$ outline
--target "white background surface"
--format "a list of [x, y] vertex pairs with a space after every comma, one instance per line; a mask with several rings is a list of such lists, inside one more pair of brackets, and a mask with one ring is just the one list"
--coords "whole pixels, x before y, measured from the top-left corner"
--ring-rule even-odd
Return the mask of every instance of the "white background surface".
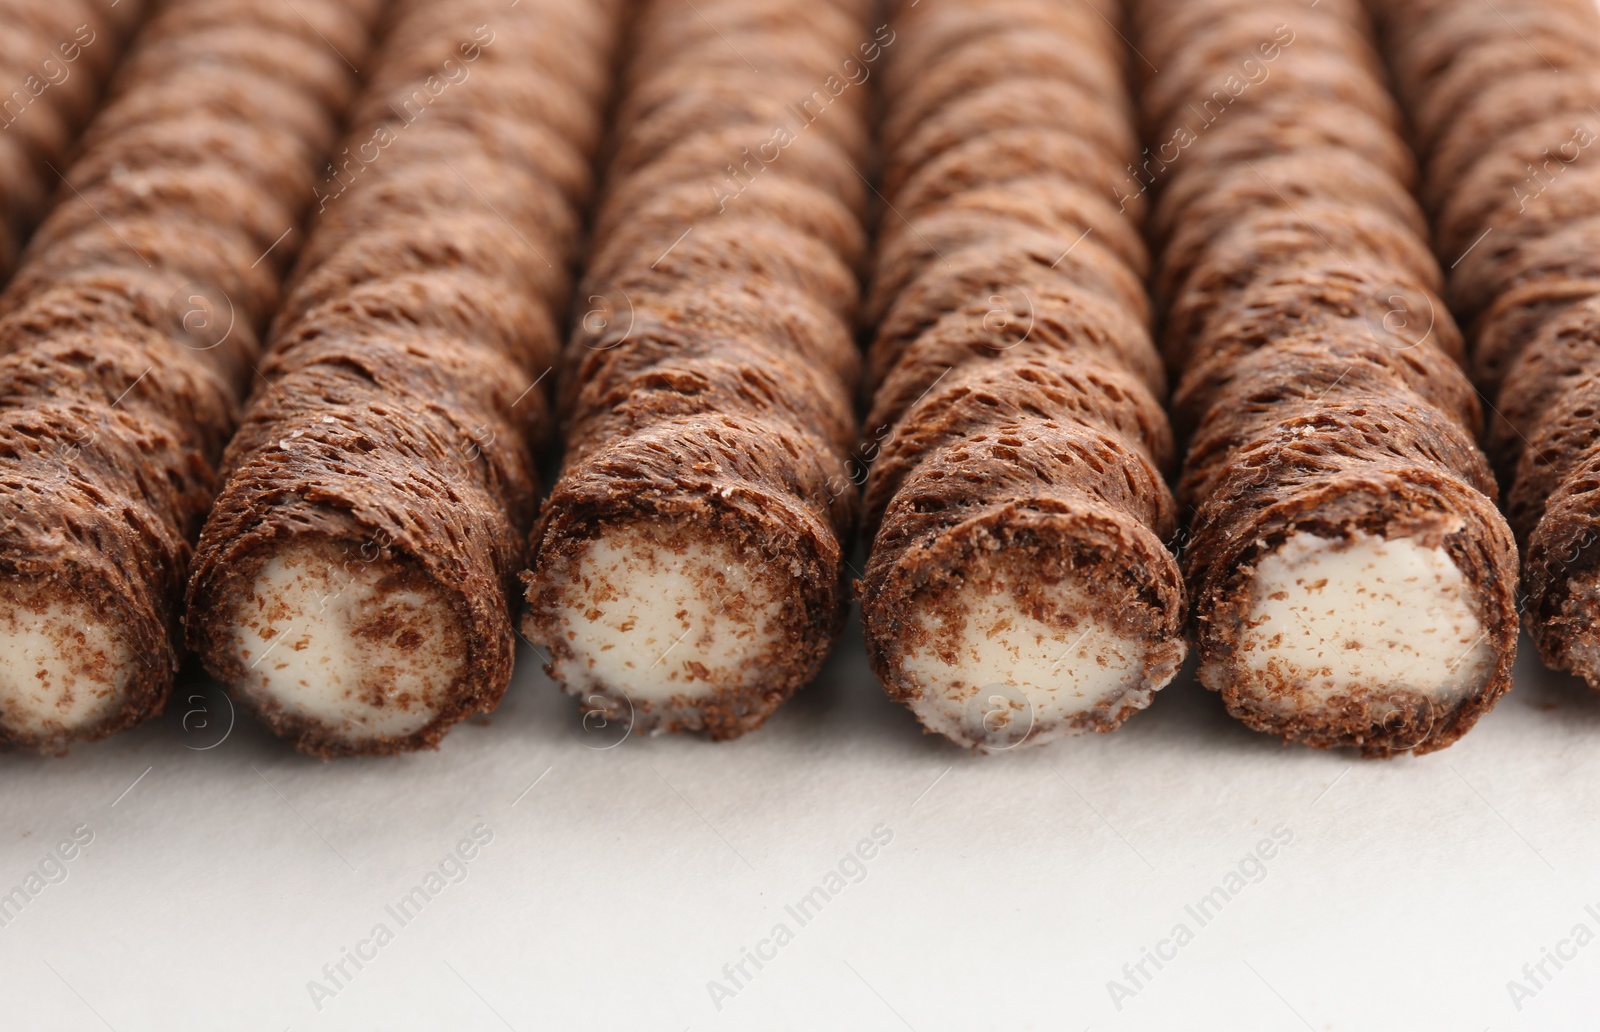
[[[992, 757], [972, 757], [927, 735], [875, 685], [854, 632], [820, 679], [756, 734], [734, 743], [628, 737], [581, 728], [575, 704], [548, 683], [525, 649], [511, 693], [491, 720], [459, 727], [436, 754], [329, 764], [296, 756], [241, 715], [225, 738], [229, 706], [215, 688], [181, 687], [163, 720], [57, 761], [0, 753], [0, 892], [19, 882], [74, 826], [88, 824], [94, 842], [0, 933], [0, 1028], [64, 1030], [551, 1029], [701, 1030], [1254, 1029], [1594, 1029], [1600, 1010], [1600, 941], [1586, 945], [1516, 1011], [1506, 984], [1582, 924], [1600, 935], [1600, 695], [1541, 671], [1525, 642], [1518, 688], [1462, 742], [1438, 755], [1380, 763], [1279, 744], [1231, 722], [1215, 697], [1184, 677], [1118, 733]], [[477, 859], [405, 927], [386, 912], [481, 821], [494, 835]], [[804, 927], [785, 913], [881, 823], [894, 839]], [[1294, 838], [1203, 928], [1188, 912], [1279, 825]], [[706, 985], [782, 920], [795, 935], [718, 1010]], [[383, 922], [395, 936], [317, 1011], [306, 984]], [[1118, 1010], [1106, 984], [1182, 922], [1194, 937]]]

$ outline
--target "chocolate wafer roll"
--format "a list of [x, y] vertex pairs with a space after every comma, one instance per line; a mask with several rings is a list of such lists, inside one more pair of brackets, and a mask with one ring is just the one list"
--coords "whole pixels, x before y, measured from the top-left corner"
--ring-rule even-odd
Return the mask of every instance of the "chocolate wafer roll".
[[105, 84], [146, 8], [145, 0], [0, 0], [0, 284], [12, 274], [22, 245], [44, 214], [51, 194], [57, 190], [67, 150], [100, 103]]
[[526, 636], [550, 651], [550, 673], [587, 707], [643, 731], [703, 731], [720, 740], [754, 729], [815, 674], [840, 630], [845, 607], [845, 552], [858, 498], [845, 461], [856, 432], [853, 394], [860, 361], [852, 335], [862, 254], [868, 86], [895, 39], [892, 29], [871, 27], [865, 2], [804, 3], [799, 0], [715, 0], [690, 6], [671, 0], [647, 0], [640, 7], [625, 68], [607, 179], [580, 296], [583, 312], [566, 346], [557, 398], [567, 446], [563, 470], [533, 532]]
[[1600, 235], [1600, 108], [1600, 15], [1593, 5], [1573, 0], [1497, 3], [1492, 11], [1411, 0], [1382, 8], [1391, 63], [1424, 147], [1425, 194], [1435, 213], [1435, 247], [1449, 266], [1449, 297], [1468, 328], [1478, 386], [1493, 401], [1487, 442], [1507, 490], [1507, 516], [1523, 547], [1524, 620], [1544, 662], [1600, 686], [1600, 549], [1595, 549], [1600, 435], [1595, 432], [1600, 376], [1600, 268], [1595, 257]]
[[1453, 743], [1508, 689], [1515, 644], [1516, 549], [1494, 502], [1497, 486], [1475, 438], [1482, 418], [1478, 400], [1461, 367], [1462, 339], [1441, 300], [1445, 282], [1425, 239], [1426, 222], [1409, 188], [1417, 180], [1365, 15], [1357, 3], [1136, 0], [1136, 47], [1161, 74], [1145, 74], [1146, 141], [1159, 159], [1139, 180], [1150, 193], [1163, 352], [1177, 380], [1172, 409], [1177, 430], [1188, 437], [1177, 500], [1191, 514], [1183, 567], [1194, 610], [1200, 677], [1251, 728], [1319, 747], [1353, 746], [1372, 756], [1439, 749]]
[[163, 710], [181, 651], [180, 605], [191, 548], [217, 486], [215, 467], [234, 425], [260, 333], [276, 305], [281, 274], [298, 245], [294, 229], [312, 195], [312, 174], [353, 87], [352, 62], [361, 62], [378, 5], [374, 0], [296, 0], [297, 15], [275, 0], [170, 0], [145, 25], [67, 176], [69, 191], [35, 233], [18, 274], [0, 300], [0, 474], [8, 510], [0, 531], [0, 648], [9, 659], [0, 678], [0, 739], [44, 752], [112, 734]]
[[511, 611], [538, 495], [536, 455], [551, 431], [548, 375], [559, 355], [580, 221], [623, 5], [559, 0], [404, 0], [396, 7], [332, 179], [319, 185], [320, 210], [274, 326], [256, 390], [223, 463], [224, 485], [200, 540], [189, 588], [188, 640], [210, 671], [275, 732], [314, 756], [387, 754], [435, 746], [455, 723], [497, 704], [510, 681], [515, 645]]
[[927, 729], [973, 750], [992, 752], [1117, 727], [1172, 679], [1184, 659], [1184, 595], [1178, 565], [1164, 543], [1175, 531], [1176, 508], [1163, 476], [1173, 461], [1173, 437], [1161, 405], [1166, 379], [1150, 336], [1137, 202], [1124, 205], [1117, 194], [1138, 146], [1115, 23], [1083, 4], [948, 2], [898, 5], [892, 24], [901, 48], [891, 55], [884, 120], [887, 214], [878, 243], [866, 315], [876, 330], [869, 357], [872, 404], [859, 454], [873, 460], [863, 503], [872, 552], [860, 589], [869, 657], [889, 696], [906, 704]]

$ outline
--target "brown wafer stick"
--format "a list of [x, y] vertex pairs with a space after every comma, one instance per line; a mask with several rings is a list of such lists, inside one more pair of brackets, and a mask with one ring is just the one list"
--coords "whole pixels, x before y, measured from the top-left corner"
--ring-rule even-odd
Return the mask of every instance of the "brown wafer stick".
[[249, 153], [227, 146], [208, 153], [167, 149], [191, 118], [202, 123], [237, 100], [251, 111], [250, 131], [262, 141], [262, 166], [311, 161], [339, 117], [327, 104], [350, 87], [330, 86], [351, 75], [345, 60], [313, 28], [321, 20], [350, 26], [350, 40], [362, 44], [377, 11], [368, 0], [302, 0], [307, 17], [285, 20], [276, 2], [235, 3], [232, 33], [249, 32], [265, 52], [294, 57], [282, 70], [213, 60], [216, 34], [202, 11], [212, 0], [173, 0], [133, 46], [134, 57], [112, 88], [113, 99], [85, 137], [81, 171], [66, 171], [81, 192], [62, 200], [31, 243], [21, 271], [0, 302], [0, 344], [6, 389], [0, 434], [8, 443], [0, 472], [17, 511], [0, 530], [0, 623], [10, 671], [0, 682], [0, 738], [46, 752], [117, 732], [163, 710], [180, 654], [179, 606], [191, 547], [217, 485], [214, 465], [233, 426], [258, 332], [276, 304], [279, 274], [295, 246], [293, 229], [311, 193], [308, 176], [254, 175]]
[[1600, 296], [1600, 273], [1593, 256], [1600, 220], [1600, 177], [1594, 145], [1600, 138], [1600, 82], [1591, 71], [1600, 55], [1600, 17], [1591, 5], [1566, 1], [1547, 4], [1520, 2], [1498, 5], [1493, 19], [1468, 9], [1409, 1], [1386, 13], [1391, 64], [1432, 158], [1425, 169], [1428, 195], [1438, 209], [1436, 245], [1450, 264], [1450, 298], [1471, 324], [1476, 378], [1492, 401], [1489, 442], [1508, 485], [1506, 513], [1523, 546], [1524, 620], [1544, 662], [1600, 686], [1600, 651], [1593, 621], [1600, 598], [1593, 526], [1600, 504], [1595, 492], [1595, 422], [1600, 353], [1595, 346], [1595, 306]]
[[[1202, 683], [1220, 692], [1230, 712], [1255, 729], [1319, 747], [1354, 746], [1375, 756], [1439, 749], [1458, 739], [1508, 687], [1515, 642], [1515, 548], [1493, 502], [1495, 482], [1474, 438], [1481, 413], [1461, 368], [1460, 336], [1438, 298], [1444, 280], [1425, 243], [1426, 224], [1407, 188], [1415, 177], [1397, 133], [1400, 114], [1382, 83], [1366, 17], [1355, 5], [1251, 4], [1138, 0], [1136, 46], [1163, 71], [1146, 76], [1145, 103], [1161, 141], [1194, 105], [1220, 104], [1216, 119], [1156, 183], [1153, 234], [1165, 244], [1154, 282], [1165, 309], [1164, 351], [1180, 377], [1174, 397], [1174, 421], [1190, 438], [1178, 491], [1191, 516], [1183, 566], [1194, 606]], [[1256, 48], [1259, 75], [1234, 67], [1255, 33], [1275, 45], [1276, 57]], [[1228, 141], [1208, 145], [1213, 130]]]
[[[1176, 562], [1162, 542], [1175, 528], [1175, 507], [1162, 475], [1172, 462], [1173, 438], [1160, 402], [1165, 377], [1149, 336], [1142, 275], [1147, 265], [1136, 219], [1144, 200], [1119, 198], [1135, 129], [1122, 83], [1123, 43], [1091, 10], [1037, 3], [963, 4], [900, 5], [893, 27], [906, 49], [897, 55], [884, 123], [892, 210], [878, 246], [867, 315], [876, 332], [869, 358], [872, 405], [860, 454], [873, 460], [864, 503], [872, 554], [860, 587], [869, 656], [889, 695], [907, 705], [927, 729], [975, 750], [994, 752], [1087, 731], [1112, 731], [1173, 677], [1182, 659], [1183, 590]], [[981, 118], [987, 95], [1017, 104], [998, 119]], [[1028, 106], [1046, 96], [1075, 101], [1057, 110]], [[992, 81], [980, 84], [977, 68], [987, 60]]]
[[[604, 96], [596, 89], [622, 31], [621, 5], [526, 0], [512, 8], [485, 0], [401, 3], [331, 181], [322, 185], [320, 210], [258, 372], [260, 385], [223, 462], [224, 485], [199, 543], [189, 590], [188, 642], [238, 699], [299, 749], [322, 757], [393, 753], [435, 746], [454, 724], [499, 702], [510, 680], [515, 641], [510, 609], [538, 494], [535, 451], [551, 431], [548, 374], [558, 357], [580, 214]], [[524, 99], [543, 92], [551, 102], [542, 110]], [[546, 65], [537, 56], [553, 49], [562, 55]]]
[[816, 672], [843, 622], [846, 536], [853, 524], [856, 494], [844, 461], [854, 437], [853, 389], [860, 361], [849, 332], [857, 307], [868, 86], [883, 51], [860, 3], [823, 6], [784, 0], [687, 6], [658, 0], [641, 5], [619, 102], [620, 122], [581, 296], [589, 302], [568, 343], [559, 395], [567, 449], [564, 468], [532, 536], [527, 635], [550, 650], [552, 674], [587, 707], [644, 731], [702, 730], [721, 740], [754, 729]]

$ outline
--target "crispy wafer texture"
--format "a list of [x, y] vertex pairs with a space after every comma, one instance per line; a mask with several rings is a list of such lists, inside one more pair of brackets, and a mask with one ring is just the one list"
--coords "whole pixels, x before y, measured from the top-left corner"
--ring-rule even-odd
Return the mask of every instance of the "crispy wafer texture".
[[62, 189], [61, 176], [70, 147], [101, 102], [106, 82], [148, 7], [144, 0], [0, 0], [0, 144], [0, 284], [14, 272], [21, 248], [46, 211], [53, 194]]
[[1463, 341], [1440, 297], [1446, 285], [1426, 240], [1427, 222], [1411, 191], [1418, 179], [1365, 13], [1357, 0], [1311, 5], [1295, 0], [1135, 0], [1134, 19], [1148, 150], [1133, 180], [1151, 202], [1150, 236], [1160, 247], [1153, 284], [1162, 315], [1161, 347], [1176, 383], [1172, 406], [1175, 427], [1189, 441], [1176, 493], [1190, 523], [1183, 564], [1194, 612], [1202, 683], [1220, 692], [1230, 712], [1253, 728], [1318, 747], [1355, 746], [1374, 757], [1451, 745], [1508, 688], [1515, 643], [1516, 547], [1494, 503], [1496, 484], [1475, 437], [1483, 414], [1462, 367]]
[[552, 431], [549, 399], [592, 164], [624, 16], [621, 2], [407, 0], [397, 5], [331, 177], [316, 184], [319, 210], [258, 370], [258, 386], [223, 462], [224, 485], [199, 543], [189, 590], [188, 640], [212, 672], [277, 733], [315, 756], [385, 754], [433, 747], [456, 722], [496, 705], [509, 684], [515, 647], [512, 608], [538, 495], [536, 456]]
[[579, 307], [562, 365], [556, 405], [567, 443], [564, 467], [532, 535], [527, 636], [549, 650], [551, 673], [592, 712], [643, 731], [703, 730], [718, 740], [751, 731], [816, 673], [839, 631], [844, 613], [846, 549], [858, 498], [845, 461], [856, 434], [853, 396], [861, 362], [852, 336], [864, 250], [869, 92], [897, 36], [868, 20], [868, 2], [779, 0], [647, 1], [638, 8]]
[[[302, 0], [291, 9], [275, 0], [171, 0], [142, 29], [70, 168], [61, 201], [35, 232], [16, 277], [0, 300], [0, 475], [11, 511], [0, 530], [0, 594], [6, 599], [0, 638], [9, 669], [0, 706], [0, 737], [47, 752], [126, 728], [162, 711], [181, 652], [179, 609], [191, 549], [217, 484], [215, 466], [232, 431], [261, 330], [278, 302], [279, 278], [298, 245], [295, 229], [312, 194], [313, 174], [354, 86], [378, 5], [374, 0]], [[68, 25], [76, 8], [94, 6], [106, 44], [84, 45], [79, 65], [109, 68], [114, 35], [139, 5], [124, 0], [116, 6], [55, 3], [50, 9]], [[35, 105], [13, 128], [41, 113]]]
[[1373, 7], [1384, 27], [1390, 64], [1422, 145], [1425, 198], [1434, 217], [1436, 253], [1450, 267], [1448, 297], [1469, 330], [1475, 379], [1492, 402], [1486, 442], [1507, 490], [1506, 513], [1523, 547], [1524, 621], [1545, 663], [1600, 686], [1600, 557], [1595, 476], [1600, 445], [1595, 431], [1600, 370], [1600, 114], [1600, 12], [1580, 0], [1516, 0], [1491, 8], [1408, 0]]
[[1173, 462], [1173, 439], [1162, 405], [1166, 378], [1148, 328], [1147, 261], [1138, 220], [1144, 201], [1124, 186], [1138, 150], [1116, 10], [1020, 0], [997, 3], [896, 4], [883, 121], [886, 201], [865, 315], [874, 332], [868, 359], [870, 412], [858, 454], [871, 465], [863, 503], [872, 553], [860, 587], [869, 657], [890, 696], [909, 705], [927, 729], [978, 751], [998, 751], [1082, 732], [1114, 730], [1174, 676], [1183, 659], [1184, 595], [1178, 565], [1163, 543], [1175, 530], [1175, 504], [1163, 478]]

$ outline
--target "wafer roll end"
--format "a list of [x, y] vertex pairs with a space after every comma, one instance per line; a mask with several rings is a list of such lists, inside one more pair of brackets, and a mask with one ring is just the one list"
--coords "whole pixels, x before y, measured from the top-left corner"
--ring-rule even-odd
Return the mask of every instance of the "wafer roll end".
[[[1252, 539], [1216, 568], [1210, 585], [1195, 590], [1201, 683], [1220, 692], [1230, 712], [1254, 729], [1320, 748], [1350, 746], [1377, 758], [1405, 752], [1427, 753], [1452, 744], [1508, 689], [1517, 633], [1513, 591], [1516, 558], [1507, 532], [1494, 521], [1440, 510], [1414, 510], [1385, 519], [1383, 499], [1361, 495], [1367, 518], [1351, 516], [1353, 494], [1274, 527], [1249, 527]], [[1501, 546], [1493, 555], [1479, 550], [1480, 541]]]
[[[180, 556], [184, 545], [156, 522], [130, 513], [126, 501], [56, 474], [38, 460], [61, 461], [56, 449], [80, 441], [79, 462], [104, 461], [96, 443], [109, 444], [113, 428], [73, 426], [67, 440], [44, 431], [63, 429], [57, 413], [24, 420], [12, 409], [10, 425], [0, 428], [0, 437], [10, 461], [0, 480], [0, 598], [0, 744], [43, 754], [65, 754], [72, 745], [100, 740], [142, 723], [164, 711], [178, 665], [170, 611], [160, 603], [167, 573], [147, 558], [150, 540]], [[17, 433], [21, 422], [31, 433]]]
[[211, 674], [229, 686], [236, 699], [303, 752], [324, 758], [392, 754], [435, 747], [452, 726], [474, 713], [494, 708], [509, 682], [513, 652], [512, 625], [497, 591], [482, 591], [481, 577], [459, 555], [425, 563], [415, 556], [432, 552], [407, 546], [405, 528], [365, 529], [334, 512], [303, 505], [278, 511], [240, 506], [231, 491], [219, 501], [219, 516], [202, 540], [189, 593], [188, 640]]
[[238, 595], [223, 601], [221, 611], [205, 619], [216, 627], [207, 644], [207, 661], [275, 730], [292, 728], [301, 747], [313, 752], [363, 751], [412, 739], [430, 727], [450, 703], [451, 689], [466, 671], [466, 636], [445, 592], [406, 563], [366, 558], [333, 540], [297, 540], [253, 557]]
[[0, 583], [0, 738], [17, 747], [47, 753], [62, 753], [69, 743], [103, 737], [125, 726], [137, 679], [137, 654], [105, 607], [63, 591], [61, 584], [45, 580], [7, 580]]
[[[702, 731], [717, 740], [732, 739], [759, 727], [774, 710], [814, 677], [841, 628], [843, 612], [842, 558], [833, 528], [807, 506], [748, 480], [665, 483], [627, 456], [635, 450], [626, 445], [600, 453], [564, 474], [534, 535], [533, 568], [528, 574], [526, 637], [549, 652], [549, 673], [585, 706], [642, 733]], [[686, 458], [685, 471], [706, 468]], [[634, 455], [653, 458], [648, 444]]]
[[1595, 519], [1600, 457], [1592, 448], [1569, 465], [1573, 470], [1549, 496], [1544, 512], [1528, 538], [1523, 568], [1523, 586], [1526, 593], [1525, 624], [1542, 660], [1549, 667], [1583, 678], [1591, 688], [1600, 689], [1600, 627], [1595, 618], [1600, 612], [1600, 530]]
[[1583, 679], [1590, 688], [1600, 690], [1600, 628], [1595, 619], [1600, 610], [1600, 572], [1592, 568], [1557, 579], [1536, 589], [1527, 626], [1533, 642], [1545, 666]]
[[985, 753], [1046, 744], [1076, 734], [1113, 731], [1175, 677], [1187, 653], [1183, 637], [1183, 589], [1177, 564], [1152, 531], [1130, 518], [1103, 506], [1088, 504], [1048, 512], [1014, 504], [928, 537], [896, 542], [893, 507], [867, 575], [863, 613], [871, 661], [891, 696], [906, 704], [926, 727], [961, 746]]

